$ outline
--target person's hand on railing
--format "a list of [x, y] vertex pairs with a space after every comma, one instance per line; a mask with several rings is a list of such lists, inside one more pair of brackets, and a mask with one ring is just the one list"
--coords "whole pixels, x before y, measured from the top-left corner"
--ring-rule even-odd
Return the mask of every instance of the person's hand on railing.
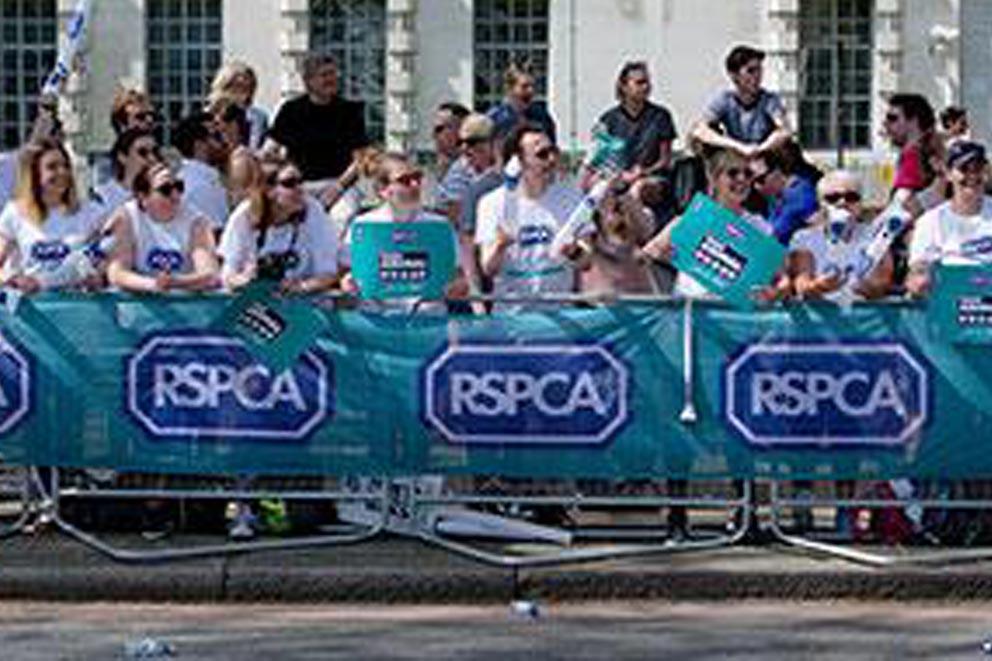
[[928, 294], [931, 286], [929, 273], [922, 271], [912, 271], [906, 276], [905, 285], [906, 290], [909, 295], [914, 298], [925, 298]]
[[13, 288], [17, 289], [25, 294], [34, 294], [42, 290], [41, 282], [36, 278], [32, 276], [23, 274], [18, 274], [7, 280], [6, 285]]
[[813, 277], [796, 277], [795, 286], [796, 295], [802, 298], [811, 299], [815, 299], [822, 298], [824, 295], [837, 290], [844, 284], [845, 278], [841, 273], [837, 272], [830, 273]]

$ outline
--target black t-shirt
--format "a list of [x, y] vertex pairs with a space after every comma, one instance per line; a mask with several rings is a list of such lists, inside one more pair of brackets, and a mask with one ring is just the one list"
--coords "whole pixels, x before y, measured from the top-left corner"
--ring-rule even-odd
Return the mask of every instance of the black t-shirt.
[[661, 142], [670, 142], [676, 138], [676, 130], [670, 112], [662, 106], [648, 102], [638, 117], [631, 117], [620, 104], [601, 115], [599, 122], [605, 127], [609, 134], [627, 141], [625, 153], [625, 169], [636, 165], [647, 167], [656, 163], [660, 155]]
[[363, 103], [336, 98], [327, 105], [315, 105], [306, 94], [284, 103], [277, 115], [269, 132], [272, 138], [287, 148], [290, 157], [299, 167], [304, 179], [308, 181], [340, 177], [352, 161], [352, 152], [369, 144], [365, 128]]

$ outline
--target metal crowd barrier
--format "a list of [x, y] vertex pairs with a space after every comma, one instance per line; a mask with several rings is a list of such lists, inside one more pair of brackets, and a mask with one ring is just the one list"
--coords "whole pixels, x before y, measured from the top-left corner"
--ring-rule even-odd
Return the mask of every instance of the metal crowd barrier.
[[[486, 564], [512, 568], [551, 565], [648, 555], [699, 551], [739, 544], [752, 529], [757, 518], [753, 480], [733, 480], [740, 492], [728, 497], [717, 492], [633, 496], [592, 494], [572, 484], [571, 493], [488, 493], [477, 490], [462, 494], [446, 486], [422, 488], [416, 479], [386, 475], [370, 480], [359, 489], [308, 490], [180, 488], [80, 488], [63, 484], [59, 467], [43, 473], [34, 468], [23, 495], [20, 517], [0, 530], [0, 536], [12, 535], [39, 521], [51, 523], [58, 531], [120, 562], [152, 562], [280, 549], [295, 549], [364, 542], [386, 533], [410, 537]], [[268, 498], [333, 502], [346, 514], [347, 525], [325, 535], [205, 545], [193, 548], [168, 547], [157, 542], [152, 548], [119, 547], [66, 519], [63, 504], [70, 499], [133, 499], [254, 500]], [[843, 498], [791, 498], [782, 495], [781, 480], [764, 478], [769, 484], [767, 531], [777, 540], [793, 548], [879, 567], [913, 563], [935, 564], [992, 558], [991, 549], [942, 550], [908, 555], [887, 555], [792, 533], [782, 524], [785, 509], [812, 507], [900, 507], [910, 504], [922, 507], [966, 509], [992, 509], [992, 500], [916, 499], [910, 501]], [[659, 525], [632, 531], [616, 526], [591, 529], [541, 525], [518, 519], [515, 509], [554, 507], [568, 510], [650, 508], [657, 510], [680, 508], [724, 511], [737, 518], [737, 524], [724, 534], [705, 534], [701, 529], [695, 537], [683, 538]], [[677, 422], [688, 429], [700, 422], [693, 301], [684, 301], [681, 322], [682, 403]], [[487, 304], [577, 304], [595, 306], [613, 303], [670, 303], [673, 299], [654, 296], [592, 297], [564, 295], [551, 297], [474, 297], [469, 301]], [[494, 546], [492, 541], [520, 539], [524, 545]], [[411, 305], [410, 315], [422, 314], [422, 301]], [[453, 482], [464, 474], [440, 476]], [[650, 479], [665, 480], [674, 476], [659, 474]]]

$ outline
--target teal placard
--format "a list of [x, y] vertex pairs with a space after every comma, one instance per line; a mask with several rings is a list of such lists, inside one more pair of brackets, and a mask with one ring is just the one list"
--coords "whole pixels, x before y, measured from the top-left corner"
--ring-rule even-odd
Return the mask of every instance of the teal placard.
[[674, 265], [680, 270], [692, 276], [710, 292], [720, 296], [735, 307], [750, 308], [754, 305], [752, 295], [755, 290], [770, 284], [775, 272], [781, 267], [787, 251], [774, 237], [764, 233], [705, 195], [697, 193], [671, 235]]
[[938, 339], [951, 344], [992, 344], [992, 266], [985, 265], [971, 266], [956, 266], [940, 265], [935, 272], [932, 296], [928, 306], [928, 316], [932, 331]]
[[293, 365], [327, 328], [326, 319], [322, 313], [314, 308], [309, 299], [281, 299], [274, 295], [279, 283], [270, 281], [257, 281], [244, 288], [225, 308], [213, 326], [217, 330], [241, 338], [252, 355], [276, 373], [281, 372]]
[[456, 260], [455, 236], [449, 223], [438, 221], [421, 221], [406, 223], [393, 223], [361, 221], [352, 226], [352, 273], [358, 284], [362, 298], [381, 300], [413, 297], [427, 299], [442, 299], [455, 272]]

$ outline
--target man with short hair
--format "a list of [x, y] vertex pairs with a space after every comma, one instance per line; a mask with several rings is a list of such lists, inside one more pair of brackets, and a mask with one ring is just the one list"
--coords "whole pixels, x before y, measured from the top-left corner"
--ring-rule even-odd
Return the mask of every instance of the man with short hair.
[[[160, 125], [160, 118], [155, 109], [148, 94], [135, 88], [119, 87], [116, 91], [112, 101], [110, 121], [115, 134], [119, 135], [129, 129], [135, 128], [150, 131], [156, 130]], [[157, 136], [160, 140], [162, 136]]]
[[205, 215], [210, 221], [215, 233], [219, 233], [223, 228], [229, 215], [227, 192], [222, 180], [220, 170], [226, 160], [227, 148], [222, 136], [213, 128], [213, 117], [205, 112], [197, 112], [180, 120], [173, 135], [173, 144], [183, 157], [180, 174], [185, 183], [185, 200]]
[[440, 104], [435, 112], [432, 133], [435, 150], [435, 170], [438, 182], [442, 180], [451, 166], [460, 157], [459, 129], [464, 119], [469, 116], [470, 112], [465, 106], [456, 102], [445, 102]]
[[504, 75], [504, 84], [505, 96], [502, 102], [490, 108], [487, 114], [493, 121], [495, 126], [495, 138], [500, 145], [511, 131], [522, 124], [529, 122], [539, 125], [554, 145], [556, 141], [556, 125], [545, 104], [535, 100], [536, 90], [535, 76], [529, 67], [523, 65], [511, 64]]
[[970, 126], [966, 108], [959, 106], [949, 106], [940, 113], [940, 120], [941, 126], [948, 140], [951, 141], [965, 139], [970, 139]]
[[733, 85], [733, 89], [723, 90], [709, 102], [691, 132], [692, 137], [708, 147], [730, 149], [750, 158], [779, 146], [792, 137], [785, 107], [779, 95], [762, 88], [764, 52], [749, 46], [739, 45], [733, 48], [725, 60], [725, 67]]
[[308, 188], [329, 208], [358, 176], [358, 151], [369, 145], [365, 124], [362, 103], [343, 99], [339, 93], [339, 70], [333, 57], [326, 54], [313, 54], [305, 59], [302, 73], [307, 92], [284, 103], [277, 113], [268, 136], [271, 141], [286, 148], [290, 159], [299, 167]]
[[934, 137], [935, 115], [932, 106], [926, 98], [918, 94], [896, 94], [888, 99], [888, 108], [883, 120], [883, 131], [893, 145], [900, 150], [893, 182], [892, 196], [914, 217], [919, 216], [925, 210], [916, 195], [929, 186], [934, 174], [928, 160], [932, 156], [927, 142]]
[[764, 153], [751, 160], [750, 166], [753, 176], [752, 186], [766, 207], [761, 213], [772, 226], [776, 237], [783, 245], [788, 245], [794, 233], [804, 228], [808, 220], [818, 209], [816, 177], [820, 174], [803, 160], [801, 146], [791, 140], [778, 148]]
[[526, 295], [574, 292], [575, 282], [574, 269], [567, 256], [575, 254], [574, 244], [566, 246], [560, 255], [551, 252], [552, 242], [582, 199], [581, 192], [574, 187], [554, 181], [558, 165], [558, 151], [540, 125], [524, 124], [507, 136], [504, 157], [519, 159], [521, 171], [519, 184], [512, 188], [504, 185], [483, 197], [478, 205], [478, 221], [475, 238], [481, 250], [481, 267], [484, 274], [493, 278], [495, 295]]

